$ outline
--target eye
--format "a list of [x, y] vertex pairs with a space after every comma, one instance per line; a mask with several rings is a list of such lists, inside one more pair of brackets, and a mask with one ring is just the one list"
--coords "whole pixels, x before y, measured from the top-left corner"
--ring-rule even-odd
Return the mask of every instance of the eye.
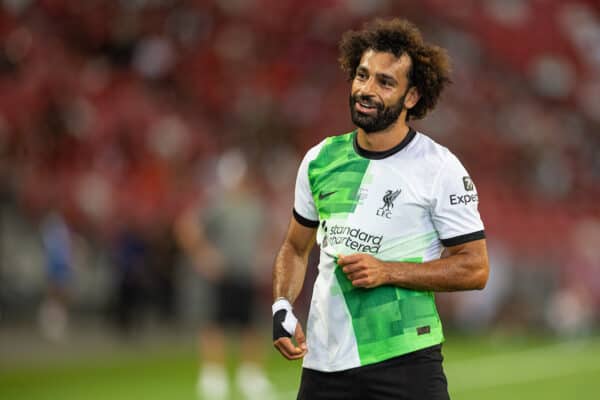
[[360, 80], [364, 80], [367, 79], [368, 75], [363, 71], [357, 71], [356, 76], [356, 78]]

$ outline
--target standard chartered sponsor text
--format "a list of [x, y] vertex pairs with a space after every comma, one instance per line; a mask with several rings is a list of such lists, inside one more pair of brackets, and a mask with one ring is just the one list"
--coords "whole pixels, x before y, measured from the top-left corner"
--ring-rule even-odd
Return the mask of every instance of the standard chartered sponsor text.
[[380, 249], [383, 235], [373, 235], [358, 228], [354, 228], [347, 226], [334, 225], [329, 227], [328, 232], [328, 239], [331, 244], [338, 245], [343, 245], [352, 250], [359, 252], [377, 254]]

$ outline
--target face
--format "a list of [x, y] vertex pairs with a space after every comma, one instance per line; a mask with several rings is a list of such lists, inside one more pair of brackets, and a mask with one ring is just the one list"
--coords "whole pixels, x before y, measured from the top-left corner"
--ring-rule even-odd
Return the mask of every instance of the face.
[[387, 52], [378, 52], [370, 49], [365, 51], [357, 68], [353, 82], [349, 101], [352, 120], [354, 124], [368, 133], [383, 131], [394, 124], [400, 118], [405, 118], [406, 114], [403, 110], [413, 107], [419, 99], [415, 89], [410, 87], [407, 76], [411, 65], [410, 57], [404, 53], [401, 57], [396, 57], [392, 54]]

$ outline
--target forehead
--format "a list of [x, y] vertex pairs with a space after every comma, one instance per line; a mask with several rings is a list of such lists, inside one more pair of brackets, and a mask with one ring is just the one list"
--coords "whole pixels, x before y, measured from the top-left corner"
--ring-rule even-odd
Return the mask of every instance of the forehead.
[[359, 66], [367, 69], [371, 73], [383, 73], [394, 76], [398, 79], [406, 78], [411, 65], [411, 58], [404, 52], [399, 58], [389, 52], [376, 51], [372, 49], [368, 49], [363, 54], [360, 61]]

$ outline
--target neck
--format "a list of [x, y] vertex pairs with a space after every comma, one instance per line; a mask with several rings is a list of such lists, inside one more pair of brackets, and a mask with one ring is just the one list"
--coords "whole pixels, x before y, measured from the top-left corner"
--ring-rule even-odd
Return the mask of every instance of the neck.
[[361, 128], [358, 129], [357, 140], [360, 147], [369, 151], [385, 151], [390, 149], [399, 144], [407, 135], [409, 131], [409, 128], [405, 121], [401, 116], [396, 123], [390, 126], [386, 129], [378, 132], [367, 133]]

